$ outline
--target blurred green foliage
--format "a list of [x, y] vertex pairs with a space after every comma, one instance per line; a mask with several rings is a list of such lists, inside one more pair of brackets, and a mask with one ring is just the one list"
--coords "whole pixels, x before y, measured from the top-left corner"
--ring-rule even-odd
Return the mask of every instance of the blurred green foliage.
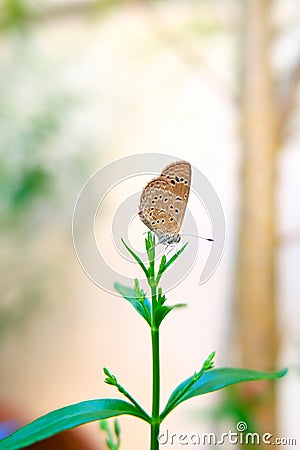
[[[11, 225], [19, 219], [25, 219], [21, 215], [30, 211], [29, 207], [33, 204], [34, 200], [50, 192], [53, 185], [53, 174], [47, 164], [47, 150], [52, 142], [60, 132], [70, 106], [63, 93], [57, 92], [58, 98], [41, 99], [42, 104], [32, 111], [19, 114], [17, 102], [18, 98], [11, 99], [16, 101], [15, 105], [10, 104], [9, 111], [0, 108], [0, 117], [1, 121], [0, 154], [0, 225]], [[0, 88], [0, 99], [4, 100], [7, 95], [7, 89], [3, 84]]]
[[[234, 385], [233, 386], [229, 386], [221, 392], [217, 403], [207, 410], [197, 412], [200, 422], [207, 421], [214, 424], [214, 427], [218, 425], [220, 435], [227, 430], [230, 429], [234, 432], [239, 431], [236, 425], [240, 422], [246, 423], [246, 433], [257, 433], [260, 429], [260, 424], [255, 421], [254, 410], [261, 401], [262, 393], [246, 399], [241, 395], [240, 386]], [[256, 450], [260, 447], [254, 443], [249, 443], [248, 446], [250, 450]]]
[[[0, 220], [2, 256], [0, 263], [1, 272], [6, 275], [0, 288], [1, 301], [0, 312], [0, 342], [3, 342], [5, 336], [11, 329], [20, 330], [29, 318], [38, 308], [42, 304], [44, 288], [43, 277], [42, 273], [44, 269], [44, 283], [47, 279], [47, 261], [44, 266], [41, 258], [35, 260], [29, 256], [31, 247], [43, 223], [33, 219], [40, 215], [44, 204], [46, 207], [49, 199], [54, 192], [52, 187], [54, 183], [53, 175], [47, 166], [45, 156], [45, 151], [50, 143], [59, 132], [63, 124], [62, 116], [59, 109], [53, 108], [53, 101], [48, 102], [37, 108], [33, 115], [18, 114], [18, 96], [12, 95], [8, 110], [2, 107], [0, 113], [1, 126], [0, 145]], [[0, 92], [0, 102], [2, 106], [6, 103], [8, 92], [13, 93], [9, 91], [1, 83]]]
[[27, 26], [28, 22], [32, 17], [32, 4], [25, 0], [2, 0], [1, 10], [0, 15], [0, 30], [9, 30], [13, 29], [22, 30]]
[[22, 0], [5, 0], [0, 16], [1, 25], [12, 32], [3, 35], [0, 69], [0, 265], [2, 280], [0, 287], [0, 344], [10, 331], [22, 330], [28, 320], [45, 302], [49, 281], [58, 278], [57, 262], [53, 260], [53, 254], [44, 254], [43, 248], [48, 233], [56, 232], [66, 236], [66, 242], [71, 242], [70, 227], [72, 216], [72, 208], [78, 192], [91, 170], [95, 155], [95, 148], [85, 137], [73, 139], [72, 128], [69, 124], [82, 102], [80, 95], [60, 80], [60, 68], [43, 54], [36, 42], [30, 26], [31, 9], [29, 3]]

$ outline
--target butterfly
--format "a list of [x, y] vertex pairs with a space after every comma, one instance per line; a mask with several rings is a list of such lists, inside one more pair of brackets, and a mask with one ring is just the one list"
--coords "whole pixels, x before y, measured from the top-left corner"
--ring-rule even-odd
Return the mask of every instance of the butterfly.
[[179, 234], [183, 221], [189, 196], [191, 180], [191, 164], [185, 161], [176, 161], [166, 166], [160, 175], [149, 182], [144, 188], [141, 195], [138, 214], [141, 220], [149, 229], [155, 233], [158, 238], [159, 242], [167, 245], [180, 242], [181, 237]]

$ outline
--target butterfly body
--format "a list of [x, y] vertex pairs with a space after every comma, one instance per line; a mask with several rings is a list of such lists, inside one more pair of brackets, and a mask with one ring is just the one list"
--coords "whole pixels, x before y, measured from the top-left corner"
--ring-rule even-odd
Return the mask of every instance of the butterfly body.
[[191, 180], [191, 165], [185, 161], [177, 161], [168, 165], [162, 172], [160, 176], [153, 179], [147, 184], [143, 190], [140, 200], [139, 211], [139, 217], [146, 226], [157, 235], [159, 242], [167, 245], [179, 242], [181, 238], [179, 232], [183, 221], [187, 203], [188, 202]]

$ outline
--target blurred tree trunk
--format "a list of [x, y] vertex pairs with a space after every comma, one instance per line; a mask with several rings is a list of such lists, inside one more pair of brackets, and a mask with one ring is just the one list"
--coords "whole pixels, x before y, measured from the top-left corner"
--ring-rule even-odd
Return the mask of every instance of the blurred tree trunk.
[[[297, 65], [281, 105], [274, 80], [271, 59], [273, 32], [271, 23], [273, 0], [245, 0], [242, 58], [243, 77], [242, 82], [242, 130], [243, 148], [239, 259], [237, 269], [237, 337], [243, 366], [251, 369], [274, 370], [277, 366], [277, 357], [278, 345], [276, 323], [276, 306], [277, 302], [276, 279], [276, 240], [277, 236], [276, 221], [276, 155], [282, 143], [288, 119], [292, 110], [300, 76], [300, 64]], [[267, 432], [277, 436], [276, 427], [275, 388], [274, 382], [241, 385], [240, 391], [253, 423], [259, 424], [259, 429], [252, 430], [263, 433]]]

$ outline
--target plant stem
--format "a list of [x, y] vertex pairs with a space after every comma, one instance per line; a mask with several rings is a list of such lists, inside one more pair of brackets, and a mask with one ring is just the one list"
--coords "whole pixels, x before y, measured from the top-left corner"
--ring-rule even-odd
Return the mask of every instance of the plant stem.
[[159, 450], [159, 443], [158, 439], [160, 427], [160, 419], [159, 415], [160, 405], [160, 364], [159, 341], [159, 329], [156, 325], [153, 311], [155, 311], [155, 306], [157, 302], [157, 288], [156, 284], [151, 286], [152, 302], [152, 324], [151, 328], [152, 350], [152, 381], [153, 385], [152, 396], [152, 411], [151, 434], [151, 443], [150, 450]]
[[120, 392], [127, 398], [129, 399], [131, 403], [135, 405], [138, 410], [143, 414], [146, 419], [146, 420], [150, 420], [150, 418], [146, 412], [132, 396], [120, 385], [118, 383], [117, 387], [119, 391]]

